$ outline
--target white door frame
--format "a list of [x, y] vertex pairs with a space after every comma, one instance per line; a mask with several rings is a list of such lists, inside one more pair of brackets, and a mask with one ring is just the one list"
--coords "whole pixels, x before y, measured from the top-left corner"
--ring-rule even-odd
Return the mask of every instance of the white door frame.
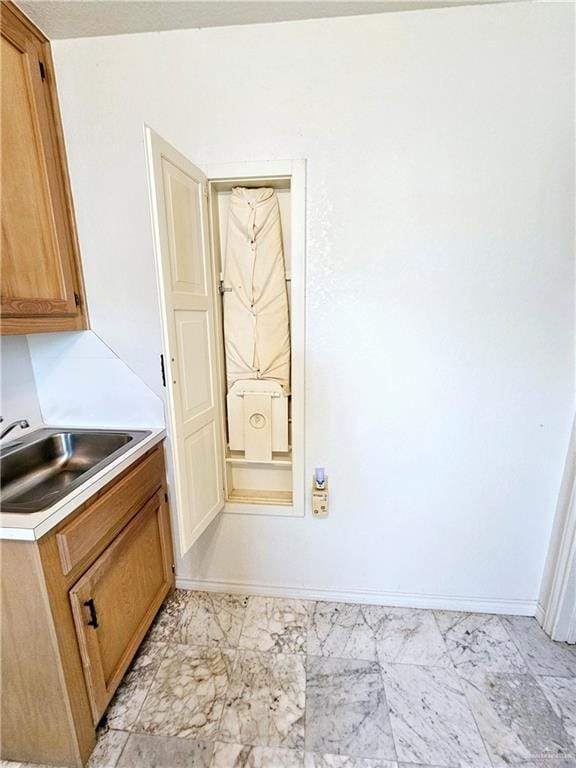
[[198, 163], [210, 183], [232, 179], [249, 179], [290, 178], [291, 202], [291, 308], [290, 312], [291, 352], [292, 432], [292, 443], [293, 505], [264, 505], [227, 502], [224, 508], [225, 513], [283, 516], [305, 516], [307, 492], [305, 461], [305, 396], [306, 274], [306, 159], [268, 161], [246, 161], [219, 163]]
[[545, 631], [555, 640], [576, 643], [576, 418], [573, 427], [558, 505], [557, 512], [549, 549], [539, 608], [538, 619]]

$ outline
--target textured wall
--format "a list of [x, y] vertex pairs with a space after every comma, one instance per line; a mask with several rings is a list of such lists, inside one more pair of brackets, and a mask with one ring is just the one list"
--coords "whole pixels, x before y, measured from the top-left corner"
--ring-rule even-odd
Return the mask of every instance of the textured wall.
[[325, 465], [330, 476], [331, 510], [328, 520], [225, 516], [216, 521], [177, 570], [181, 578], [263, 585], [272, 589], [353, 592], [367, 599], [530, 611], [537, 597], [567, 446], [574, 401], [573, 118], [573, 9], [565, 3], [516, 4], [378, 16], [56, 42], [54, 49], [92, 322], [97, 333], [158, 394], [160, 338], [147, 195], [142, 128], [145, 121], [196, 163], [307, 157], [307, 466]]
[[[16, 420], [25, 419], [29, 421], [31, 429], [42, 425], [42, 418], [26, 336], [12, 336], [2, 338], [1, 348], [0, 371], [0, 412], [4, 420], [1, 428]], [[18, 436], [20, 430], [16, 429], [6, 440], [10, 440]]]
[[44, 419], [47, 424], [83, 427], [152, 427], [165, 426], [163, 402], [93, 331], [29, 335], [28, 341], [38, 396]]

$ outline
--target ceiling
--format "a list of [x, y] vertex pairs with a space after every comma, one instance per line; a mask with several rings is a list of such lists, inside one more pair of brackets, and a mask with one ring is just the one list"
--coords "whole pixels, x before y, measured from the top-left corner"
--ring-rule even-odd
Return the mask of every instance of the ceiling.
[[238, 25], [391, 12], [502, 2], [510, 0], [245, 0], [17, 0], [17, 4], [50, 39], [99, 36], [193, 28]]

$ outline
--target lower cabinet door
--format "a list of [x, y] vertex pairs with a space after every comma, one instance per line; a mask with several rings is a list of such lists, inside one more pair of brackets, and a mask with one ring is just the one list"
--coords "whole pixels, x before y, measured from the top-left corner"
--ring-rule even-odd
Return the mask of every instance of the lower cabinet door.
[[106, 708], [162, 602], [170, 590], [173, 582], [171, 544], [168, 510], [163, 491], [159, 491], [142, 508], [69, 592], [91, 705], [95, 724], [100, 720]]

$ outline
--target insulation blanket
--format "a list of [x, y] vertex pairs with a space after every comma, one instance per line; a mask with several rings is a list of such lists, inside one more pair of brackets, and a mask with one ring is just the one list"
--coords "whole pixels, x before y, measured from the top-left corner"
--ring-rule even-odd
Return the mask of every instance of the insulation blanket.
[[290, 339], [288, 302], [279, 205], [275, 190], [267, 188], [252, 189], [233, 188], [229, 210], [224, 271], [224, 331], [228, 390], [236, 380], [255, 379], [269, 379], [279, 382], [288, 395], [290, 378]]

